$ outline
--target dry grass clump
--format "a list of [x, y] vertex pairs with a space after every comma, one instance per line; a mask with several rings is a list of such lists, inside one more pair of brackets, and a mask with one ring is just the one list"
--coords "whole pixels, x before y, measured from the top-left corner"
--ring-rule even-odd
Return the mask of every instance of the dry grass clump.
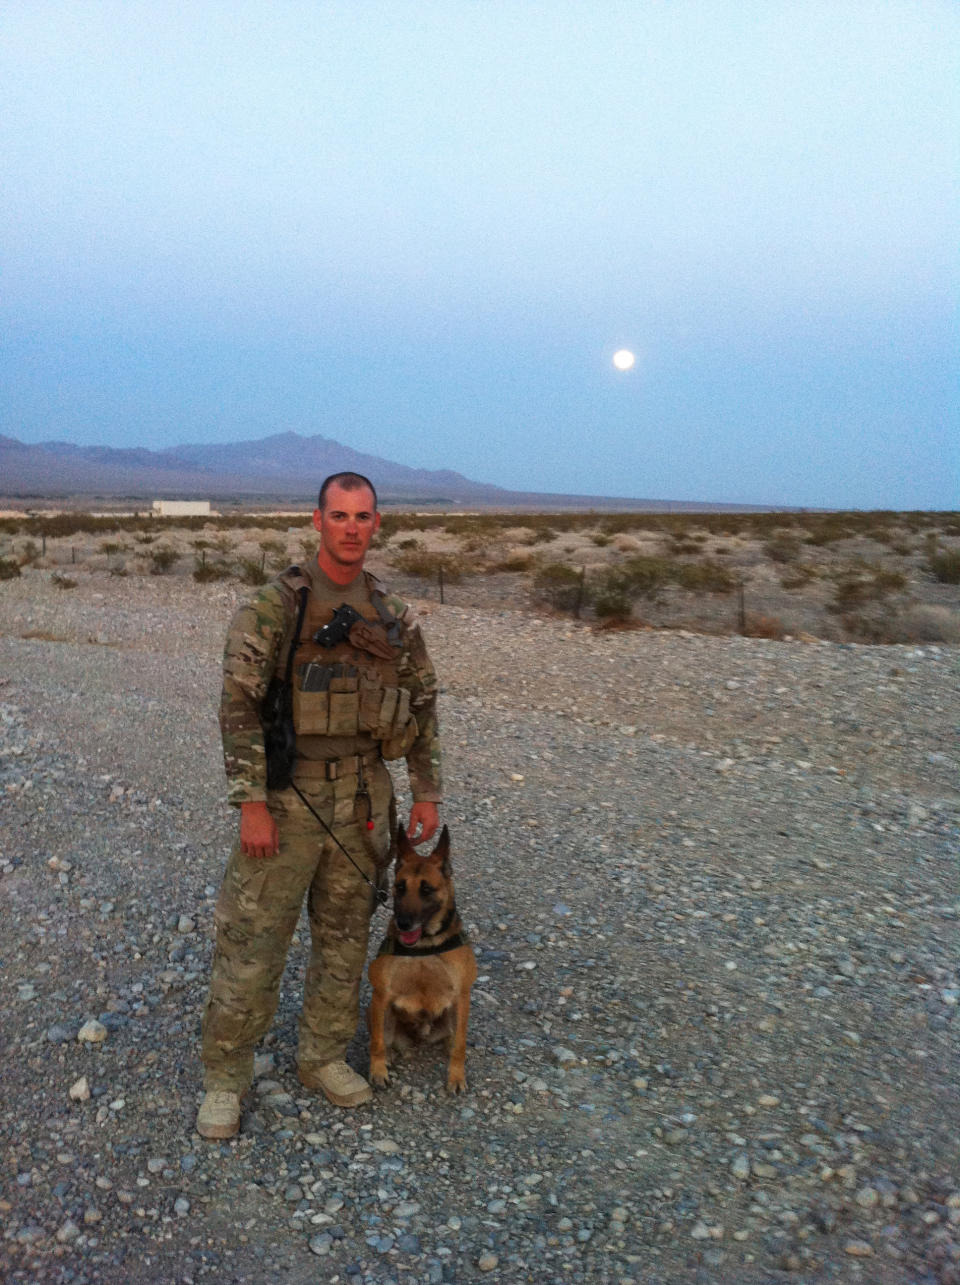
[[538, 562], [536, 555], [527, 550], [512, 550], [499, 560], [492, 561], [485, 570], [489, 572], [502, 572], [519, 573], [531, 571], [537, 566]]
[[78, 582], [70, 577], [60, 573], [56, 572], [51, 576], [51, 583], [59, 589], [71, 589], [77, 587]]
[[150, 552], [150, 575], [163, 575], [169, 573], [172, 568], [181, 556], [177, 551], [167, 546], [161, 546]]
[[563, 611], [572, 611], [583, 605], [586, 594], [584, 572], [563, 563], [551, 563], [539, 570], [534, 579], [533, 587], [536, 595], [555, 609]]
[[939, 582], [952, 585], [960, 584], [960, 550], [937, 551], [930, 555], [927, 562], [927, 568]]
[[828, 605], [828, 609], [835, 612], [844, 612], [871, 602], [881, 601], [892, 593], [903, 591], [907, 585], [906, 576], [901, 572], [882, 569], [876, 569], [871, 573], [845, 572], [838, 575], [833, 601]]
[[906, 643], [934, 643], [955, 644], [960, 643], [960, 615], [944, 606], [918, 603], [908, 607], [897, 617], [897, 625], [901, 636], [899, 640]]
[[765, 554], [773, 561], [779, 563], [793, 563], [799, 558], [802, 546], [800, 540], [796, 535], [781, 532], [777, 534], [763, 546]]
[[463, 558], [454, 554], [434, 552], [420, 548], [401, 550], [391, 558], [391, 565], [400, 572], [426, 579], [437, 579], [442, 571], [445, 580], [451, 583], [457, 582], [469, 571]]
[[243, 558], [238, 561], [237, 568], [238, 577], [242, 583], [253, 586], [258, 586], [267, 582], [269, 577], [265, 569], [263, 556], [259, 559], [253, 559]]
[[19, 563], [15, 559], [5, 557], [0, 559], [0, 581], [21, 577], [21, 571]]
[[780, 618], [761, 614], [747, 613], [744, 627], [741, 632], [746, 637], [776, 640], [782, 640], [787, 632], [786, 628]]

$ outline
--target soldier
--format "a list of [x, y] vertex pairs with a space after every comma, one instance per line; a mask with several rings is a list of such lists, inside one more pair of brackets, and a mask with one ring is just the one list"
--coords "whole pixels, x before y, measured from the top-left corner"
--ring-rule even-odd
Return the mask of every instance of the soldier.
[[[325, 479], [312, 520], [320, 538], [317, 558], [303, 568], [291, 567], [235, 613], [227, 634], [220, 718], [230, 802], [240, 808], [240, 833], [229, 859], [215, 911], [216, 943], [202, 1038], [205, 1093], [196, 1128], [206, 1138], [228, 1138], [238, 1131], [241, 1098], [252, 1082], [254, 1049], [272, 1021], [289, 944], [306, 894], [312, 942], [299, 1028], [298, 1073], [301, 1082], [343, 1108], [357, 1105], [371, 1098], [369, 1083], [347, 1065], [343, 1054], [357, 1027], [359, 989], [378, 877], [386, 873], [396, 826], [392, 783], [383, 759], [406, 758], [413, 800], [408, 830], [416, 843], [425, 843], [437, 830], [441, 786], [435, 674], [411, 610], [363, 569], [367, 550], [380, 522], [375, 489], [366, 477], [342, 472]], [[291, 675], [296, 756], [290, 788], [268, 789], [261, 706], [271, 678]]]

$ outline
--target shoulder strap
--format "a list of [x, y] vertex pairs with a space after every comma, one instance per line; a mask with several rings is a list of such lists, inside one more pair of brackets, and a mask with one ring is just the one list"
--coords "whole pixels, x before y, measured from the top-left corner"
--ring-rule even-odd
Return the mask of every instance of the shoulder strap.
[[309, 582], [299, 567], [295, 565], [286, 569], [278, 578], [285, 586], [293, 591], [298, 601], [296, 620], [293, 634], [287, 646], [284, 683], [289, 686], [292, 679], [293, 658], [299, 642], [309, 591]]
[[385, 596], [378, 580], [370, 572], [365, 572], [370, 593], [370, 600], [386, 630], [389, 643], [394, 646], [400, 646], [402, 642], [402, 626], [400, 620], [390, 612], [386, 605]]

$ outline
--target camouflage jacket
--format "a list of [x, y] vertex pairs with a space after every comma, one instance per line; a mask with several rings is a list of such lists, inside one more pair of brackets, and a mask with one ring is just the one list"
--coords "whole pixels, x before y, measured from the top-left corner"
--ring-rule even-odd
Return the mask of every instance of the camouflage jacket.
[[[235, 805], [267, 799], [264, 741], [259, 712], [269, 681], [283, 666], [295, 627], [297, 599], [285, 575], [262, 588], [235, 612], [228, 629], [223, 661], [223, 686], [220, 707], [220, 719], [229, 802]], [[416, 718], [417, 734], [405, 757], [414, 801], [441, 801], [442, 795], [436, 678], [414, 610], [393, 594], [383, 593], [383, 603], [400, 624], [401, 648], [397, 663], [399, 684], [410, 692], [410, 709]], [[343, 739], [311, 737], [303, 747], [307, 757], [340, 757], [364, 746]], [[383, 590], [373, 575], [365, 572], [367, 588]]]

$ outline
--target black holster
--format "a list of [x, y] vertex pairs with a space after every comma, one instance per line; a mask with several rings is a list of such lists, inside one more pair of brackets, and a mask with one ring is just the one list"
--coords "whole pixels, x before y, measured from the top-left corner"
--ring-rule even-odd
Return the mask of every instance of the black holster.
[[273, 675], [260, 708], [260, 717], [263, 733], [266, 762], [266, 783], [268, 790], [287, 790], [292, 783], [296, 756], [296, 741], [293, 718], [292, 672], [294, 654], [298, 645], [305, 611], [308, 591], [304, 587], [299, 594], [300, 599], [294, 635], [289, 645], [283, 678]]

